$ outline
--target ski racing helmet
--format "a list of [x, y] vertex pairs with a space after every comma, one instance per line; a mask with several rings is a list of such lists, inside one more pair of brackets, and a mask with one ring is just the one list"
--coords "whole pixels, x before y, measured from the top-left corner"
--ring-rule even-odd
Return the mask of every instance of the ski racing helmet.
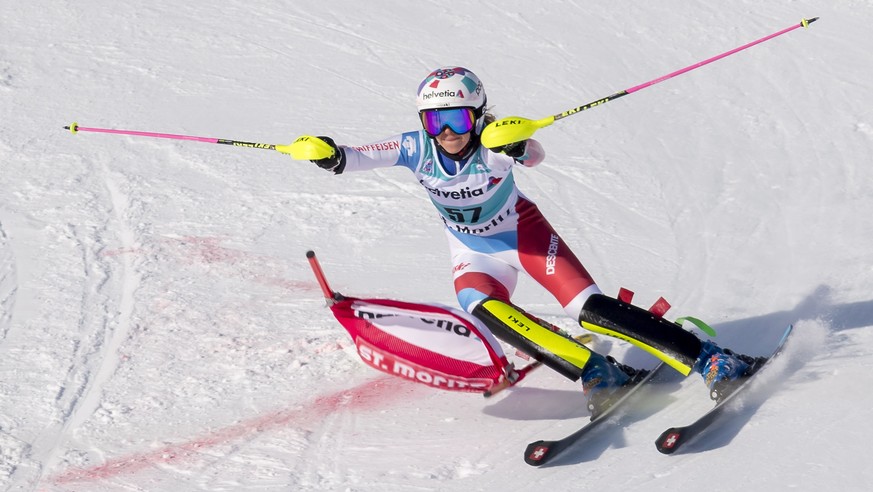
[[[417, 93], [416, 102], [423, 124], [429, 135], [434, 136], [439, 133], [444, 126], [448, 126], [457, 133], [465, 133], [473, 129], [475, 135], [481, 134], [484, 111], [487, 100], [483, 85], [478, 77], [468, 69], [461, 67], [444, 66], [437, 69], [430, 73], [419, 85]], [[448, 121], [442, 122], [436, 115], [441, 112], [453, 108], [468, 108], [472, 110], [471, 128], [457, 127]], [[436, 117], [432, 120], [432, 128], [428, 128], [426, 112]]]

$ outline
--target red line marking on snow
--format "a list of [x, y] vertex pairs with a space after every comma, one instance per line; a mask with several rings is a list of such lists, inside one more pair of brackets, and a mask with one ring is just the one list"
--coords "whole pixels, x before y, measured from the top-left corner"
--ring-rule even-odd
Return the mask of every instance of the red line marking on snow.
[[144, 250], [142, 248], [132, 247], [123, 247], [114, 249], [104, 250], [100, 252], [100, 256], [106, 257], [110, 257], [119, 256], [125, 254], [132, 254], [136, 255], [140, 254], [144, 254]]
[[183, 248], [189, 253], [189, 259], [194, 259], [206, 264], [219, 263], [236, 264], [243, 260], [248, 255], [240, 251], [224, 247], [219, 244], [223, 238], [213, 237], [201, 237], [189, 236], [174, 240], [174, 244]]
[[[169, 247], [177, 259], [186, 264], [227, 265], [236, 268], [231, 273], [246, 280], [268, 286], [290, 291], [319, 291], [319, 287], [315, 281], [290, 280], [276, 276], [276, 272], [281, 269], [281, 265], [276, 265], [276, 259], [226, 247], [219, 244], [225, 239], [220, 237], [207, 237], [187, 236], [180, 238], [165, 238], [161, 242]], [[147, 247], [124, 247], [104, 250], [99, 254], [104, 257], [113, 257], [125, 255], [135, 255], [139, 256], [148, 254]]]
[[261, 275], [254, 276], [254, 281], [261, 284], [272, 287], [277, 287], [285, 290], [296, 291], [313, 291], [317, 290], [317, 284], [313, 281], [302, 281], [290, 280], [272, 277], [268, 277]]
[[329, 353], [337, 351], [343, 350], [347, 347], [355, 346], [351, 343], [347, 344], [342, 341], [338, 341], [330, 343], [326, 343], [314, 349], [312, 353], [319, 354]]
[[163, 464], [181, 464], [198, 458], [203, 450], [245, 438], [253, 439], [262, 434], [285, 427], [298, 427], [316, 422], [337, 411], [364, 411], [382, 408], [414, 390], [415, 386], [397, 378], [383, 377], [349, 389], [318, 397], [301, 408], [292, 408], [274, 412], [221, 429], [201, 437], [180, 443], [167, 445], [156, 450], [115, 458], [93, 467], [67, 469], [51, 479], [54, 484], [64, 484], [97, 481], [134, 473]]
[[311, 291], [319, 289], [314, 281], [305, 281], [289, 280], [274, 276], [278, 266], [271, 263], [269, 258], [259, 255], [225, 247], [220, 244], [223, 238], [217, 237], [205, 237], [189, 236], [173, 240], [167, 239], [166, 242], [174, 247], [183, 250], [181, 255], [191, 263], [200, 263], [209, 265], [218, 264], [224, 264], [237, 267], [235, 273], [244, 279], [272, 287], [295, 291]]

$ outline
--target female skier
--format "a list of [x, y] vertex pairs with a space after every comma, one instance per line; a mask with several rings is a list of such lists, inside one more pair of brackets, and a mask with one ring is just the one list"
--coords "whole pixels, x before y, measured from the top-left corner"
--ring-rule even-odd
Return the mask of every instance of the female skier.
[[313, 161], [319, 167], [337, 174], [394, 166], [407, 167], [426, 191], [442, 218], [451, 254], [455, 290], [461, 307], [482, 321], [496, 336], [526, 352], [572, 380], [581, 378], [590, 402], [598, 392], [602, 397], [632, 380], [638, 371], [588, 349], [513, 304], [510, 298], [516, 284], [518, 272], [525, 272], [553, 295], [568, 315], [586, 328], [622, 339], [641, 347], [686, 375], [694, 371], [702, 374], [714, 397], [722, 382], [742, 377], [751, 362], [748, 357], [735, 355], [697, 337], [676, 324], [651, 315], [646, 311], [602, 294], [595, 281], [530, 199], [521, 194], [512, 175], [515, 166], [534, 167], [545, 159], [542, 145], [532, 138], [489, 150], [479, 143], [483, 128], [495, 119], [486, 109], [487, 100], [483, 84], [473, 72], [461, 67], [442, 67], [430, 73], [419, 85], [416, 100], [422, 129], [407, 132], [360, 147], [338, 146], [330, 137], [319, 137], [335, 150], [331, 157]]

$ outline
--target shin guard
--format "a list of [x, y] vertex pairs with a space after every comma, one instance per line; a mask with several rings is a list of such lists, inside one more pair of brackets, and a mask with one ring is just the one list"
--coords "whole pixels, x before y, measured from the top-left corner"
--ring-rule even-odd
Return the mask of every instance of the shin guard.
[[522, 351], [568, 378], [575, 381], [581, 377], [582, 371], [592, 352], [576, 340], [556, 332], [540, 323], [532, 316], [510, 304], [489, 297], [474, 308], [472, 314], [485, 324], [488, 329], [498, 338]]
[[663, 361], [684, 375], [690, 374], [701, 350], [701, 342], [695, 335], [685, 330], [679, 325], [631, 304], [600, 294], [594, 294], [587, 300], [579, 316], [579, 323], [585, 328], [596, 333], [607, 335], [629, 342]]

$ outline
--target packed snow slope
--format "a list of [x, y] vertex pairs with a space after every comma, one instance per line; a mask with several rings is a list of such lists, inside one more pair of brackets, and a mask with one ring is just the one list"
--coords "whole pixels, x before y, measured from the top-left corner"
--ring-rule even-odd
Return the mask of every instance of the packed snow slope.
[[[873, 480], [868, 451], [873, 435], [873, 263], [873, 56], [873, 4], [870, 0], [654, 1], [457, 2], [319, 1], [34, 1], [6, 2], [0, 12], [0, 460], [0, 490], [180, 490], [690, 490], [867, 490]], [[789, 322], [798, 327], [787, 351], [722, 426], [675, 457], [657, 454], [652, 441], [666, 427], [687, 423], [710, 405], [700, 378], [677, 379], [648, 395], [647, 404], [545, 470], [526, 466], [520, 454], [529, 441], [561, 437], [588, 417], [579, 385], [544, 369], [491, 402], [476, 395], [442, 392], [377, 373], [360, 362], [346, 333], [329, 313], [303, 254], [315, 249], [334, 288], [348, 295], [456, 305], [441, 225], [425, 193], [403, 168], [335, 176], [273, 151], [182, 141], [63, 131], [63, 125], [130, 129], [282, 144], [302, 134], [330, 135], [343, 144], [361, 144], [418, 127], [413, 95], [419, 81], [440, 64], [465, 65], [482, 77], [495, 114], [540, 118], [585, 104], [745, 44], [815, 15], [820, 21], [642, 91], [570, 117], [536, 133], [549, 155], [543, 166], [516, 172], [521, 187], [543, 210], [608, 294], [627, 286], [645, 307], [662, 295], [675, 306], [668, 316], [694, 315], [713, 323], [720, 343], [753, 355], [764, 354]], [[581, 332], [540, 287], [523, 278], [515, 294], [516, 303], [569, 329]], [[619, 341], [600, 339], [595, 346], [641, 368], [654, 365], [653, 358]]]

